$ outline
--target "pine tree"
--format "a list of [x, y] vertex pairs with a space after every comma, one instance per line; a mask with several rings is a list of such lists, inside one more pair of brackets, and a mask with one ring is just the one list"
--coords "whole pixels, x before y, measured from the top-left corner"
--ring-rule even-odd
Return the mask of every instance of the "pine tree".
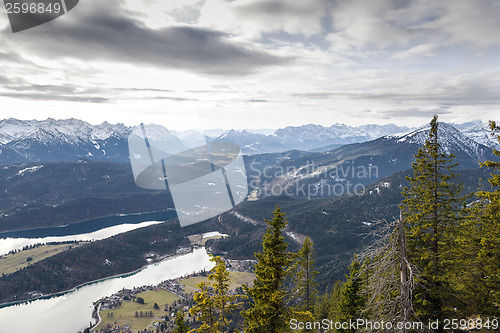
[[185, 321], [183, 313], [179, 311], [179, 312], [176, 313], [175, 320], [175, 326], [174, 333], [187, 333], [188, 331], [188, 327]]
[[454, 155], [443, 153], [439, 141], [437, 115], [430, 122], [431, 127], [428, 139], [415, 155], [416, 159], [412, 164], [414, 175], [406, 178], [410, 181], [410, 187], [403, 190], [404, 199], [401, 206], [408, 230], [408, 256], [411, 262], [419, 268], [421, 287], [417, 288], [414, 301], [416, 313], [421, 319], [441, 319], [446, 318], [447, 310], [452, 302], [452, 293], [449, 286], [448, 279], [450, 272], [450, 251], [453, 241], [453, 235], [456, 231], [460, 218], [460, 211], [464, 201], [460, 196], [461, 186], [453, 183], [454, 175], [452, 171], [457, 166], [453, 162]]
[[316, 288], [317, 284], [315, 278], [318, 272], [314, 270], [314, 251], [313, 244], [310, 238], [306, 237], [300, 249], [297, 254], [297, 259], [293, 281], [294, 279], [295, 288], [293, 291], [294, 297], [294, 301], [298, 303], [297, 307], [299, 311], [308, 311], [312, 313], [314, 309], [314, 305], [317, 297], [318, 292]]
[[198, 320], [202, 322], [201, 326], [197, 328], [190, 331], [191, 332], [199, 332], [197, 333], [207, 332], [211, 333], [216, 332], [214, 329], [214, 325], [217, 320], [215, 309], [213, 293], [213, 289], [210, 284], [205, 281], [201, 281], [197, 286], [199, 290], [195, 293], [194, 298], [194, 302], [197, 304], [188, 311], [192, 315], [199, 315]]
[[[488, 167], [497, 172], [497, 174], [492, 174], [489, 182], [492, 187], [492, 191], [480, 191], [476, 193], [478, 200], [471, 205], [468, 210], [469, 214], [461, 227], [457, 238], [456, 255], [460, 269], [463, 273], [456, 282], [459, 293], [463, 295], [464, 315], [500, 316], [500, 187], [500, 162], [487, 161], [481, 164], [482, 167]], [[493, 133], [500, 142], [500, 137], [498, 133], [500, 129], [495, 122], [489, 122]], [[500, 156], [500, 151], [494, 150], [495, 155]]]
[[482, 201], [476, 201], [467, 208], [466, 212], [466, 216], [457, 235], [453, 252], [457, 271], [461, 272], [452, 281], [454, 289], [460, 297], [461, 303], [458, 307], [461, 317], [466, 317], [477, 314], [486, 314], [486, 303], [489, 298], [489, 290], [486, 284], [486, 274], [485, 267], [479, 258], [479, 254], [482, 247], [481, 243], [483, 238], [483, 226], [485, 222], [486, 203]]
[[217, 319], [214, 325], [214, 329], [222, 332], [226, 332], [230, 322], [227, 317], [235, 310], [242, 307], [243, 303], [237, 301], [240, 299], [247, 299], [246, 295], [236, 294], [230, 295], [229, 290], [230, 280], [229, 276], [230, 274], [224, 262], [221, 257], [212, 257], [211, 261], [217, 263], [213, 270], [213, 273], [209, 275], [208, 279], [212, 281], [212, 286], [214, 290], [214, 305], [217, 312]]
[[263, 237], [262, 245], [263, 247], [262, 252], [256, 253], [257, 263], [255, 267], [255, 272], [256, 276], [253, 286], [244, 288], [253, 301], [248, 310], [242, 311], [246, 333], [277, 333], [289, 331], [289, 321], [292, 314], [291, 310], [287, 306], [287, 293], [284, 289], [284, 282], [292, 263], [292, 256], [287, 250], [288, 245], [282, 233], [287, 224], [285, 215], [278, 206], [273, 213], [274, 215], [273, 220], [266, 220], [268, 227]]
[[341, 299], [341, 295], [342, 287], [343, 283], [339, 280], [337, 280], [334, 285], [330, 294], [329, 312], [328, 317], [334, 320], [340, 318], [340, 311], [339, 306]]
[[197, 286], [199, 290], [194, 297], [195, 305], [189, 311], [191, 315], [199, 315], [199, 320], [203, 324], [199, 327], [189, 332], [209, 332], [211, 333], [226, 332], [229, 325], [228, 315], [235, 310], [241, 307], [242, 303], [237, 301], [247, 296], [238, 294], [230, 295], [229, 291], [230, 280], [228, 271], [224, 262], [221, 257], [212, 257], [210, 260], [216, 264], [208, 278], [212, 282], [204, 281], [200, 282]]
[[318, 298], [316, 304], [315, 303], [314, 315], [316, 319], [321, 320], [329, 318], [330, 310], [330, 305], [331, 301], [330, 294], [327, 290], [324, 294], [319, 297]]
[[[486, 207], [482, 227], [481, 248], [479, 252], [478, 258], [485, 269], [485, 284], [489, 290], [488, 296], [491, 296], [487, 302], [491, 312], [487, 313], [493, 315], [500, 316], [500, 222], [500, 162], [487, 161], [481, 165], [491, 168], [497, 172], [497, 174], [492, 174], [489, 182], [494, 189], [492, 192], [479, 192], [478, 197], [486, 202]], [[494, 121], [490, 121], [490, 127], [500, 144], [500, 128]], [[500, 156], [500, 151], [494, 150], [495, 156]]]
[[[355, 258], [351, 263], [349, 270], [349, 275], [347, 276], [347, 280], [342, 286], [340, 293], [340, 300], [338, 304], [338, 314], [334, 321], [343, 323], [351, 321], [355, 321], [360, 318], [361, 313], [365, 303], [365, 299], [362, 294], [364, 282], [360, 273], [361, 263]], [[340, 332], [351, 333], [356, 331], [350, 328], [337, 330]]]

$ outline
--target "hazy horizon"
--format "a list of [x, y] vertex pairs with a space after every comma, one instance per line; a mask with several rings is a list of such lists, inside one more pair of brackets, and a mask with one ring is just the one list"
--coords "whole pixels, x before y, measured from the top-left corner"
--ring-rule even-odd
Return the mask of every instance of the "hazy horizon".
[[[395, 125], [399, 127], [418, 128], [428, 125], [428, 122], [412, 125], [399, 125], [395, 123], [383, 123], [385, 124], [368, 123], [357, 125], [351, 125], [343, 123], [323, 124], [310, 122], [302, 124], [271, 128], [270, 127], [242, 128], [224, 128], [220, 127], [216, 128], [198, 128], [194, 127], [181, 129], [165, 127], [169, 130], [180, 132], [193, 130], [216, 131], [228, 131], [232, 130], [239, 131], [259, 131], [263, 132], [270, 131], [274, 131], [288, 127], [301, 127], [311, 125], [327, 128], [334, 126], [343, 126], [343, 125], [354, 128], [362, 126], [375, 125], [383, 126], [388, 125]], [[13, 117], [7, 118], [0, 118], [0, 122], [12, 119], [22, 121], [30, 121], [45, 122], [51, 119], [57, 121], [63, 121], [72, 120], [83, 121], [91, 125], [96, 126], [106, 123], [113, 125], [124, 125], [128, 127], [133, 127], [138, 126], [141, 124], [125, 124], [121, 122], [112, 122], [105, 120], [99, 123], [94, 123], [78, 118], [57, 118], [50, 117], [43, 119], [24, 119]], [[449, 123], [456, 125], [463, 125], [481, 122], [483, 124], [487, 124], [489, 121], [483, 121], [479, 119], [475, 119], [461, 123]], [[163, 124], [151, 123], [144, 123], [147, 124], [154, 124], [161, 125]]]
[[421, 0], [344, 1], [328, 0], [293, 1], [289, 0], [193, 0], [179, 1], [85, 0], [62, 17], [37, 27], [13, 34], [3, 9], [0, 13], [0, 67], [0, 102], [3, 117], [38, 118], [79, 118], [94, 124], [105, 121], [133, 125], [141, 123], [157, 123], [173, 129], [202, 128], [278, 128], [313, 123], [328, 126], [337, 122], [355, 126], [369, 123], [406, 125], [425, 124], [437, 113], [443, 122], [460, 123], [479, 118], [483, 121], [494, 119], [500, 112], [500, 33], [500, 2], [493, 0], [466, 1], [448, 0], [436, 2]]

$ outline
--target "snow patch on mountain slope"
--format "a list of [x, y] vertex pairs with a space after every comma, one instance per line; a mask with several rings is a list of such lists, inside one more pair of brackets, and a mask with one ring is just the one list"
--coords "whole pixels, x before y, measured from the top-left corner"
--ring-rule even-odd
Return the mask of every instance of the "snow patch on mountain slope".
[[476, 122], [471, 122], [462, 124], [456, 126], [464, 135], [477, 142], [484, 145], [495, 149], [500, 150], [500, 143], [497, 138], [493, 135], [488, 123], [484, 123], [479, 121], [474, 121]]
[[20, 141], [27, 139], [38, 140], [44, 144], [49, 144], [56, 141], [64, 141], [71, 144], [91, 143], [97, 140], [105, 140], [109, 138], [113, 135], [117, 135], [121, 137], [127, 137], [131, 130], [126, 126], [122, 124], [112, 125], [106, 122], [99, 125], [92, 125], [84, 121], [75, 119], [57, 120], [51, 118], [42, 121], [32, 120], [24, 120], [10, 119], [0, 120], [0, 144], [6, 144], [15, 140]]
[[[481, 159], [484, 154], [485, 145], [480, 144], [453, 126], [446, 123], [440, 122], [438, 128], [438, 138], [442, 151], [449, 154], [452, 151], [457, 152], [462, 152], [476, 159]], [[429, 138], [430, 124], [423, 127], [401, 136], [387, 136], [384, 138], [391, 140], [396, 140], [397, 143], [403, 143], [416, 144], [422, 147]]]
[[33, 173], [42, 168], [44, 166], [42, 165], [37, 165], [39, 166], [35, 166], [22, 169], [18, 171], [16, 175], [19, 176], [23, 176], [27, 173]]

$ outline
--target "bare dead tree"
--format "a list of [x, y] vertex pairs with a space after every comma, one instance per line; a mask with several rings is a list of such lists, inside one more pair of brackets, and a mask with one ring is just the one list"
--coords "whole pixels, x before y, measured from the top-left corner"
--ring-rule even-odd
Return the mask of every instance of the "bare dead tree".
[[[415, 318], [412, 303], [412, 294], [415, 287], [415, 280], [417, 276], [416, 268], [408, 262], [406, 247], [406, 237], [403, 219], [401, 215], [400, 218], [391, 222], [384, 220], [377, 221], [372, 224], [372, 231], [366, 235], [372, 239], [371, 245], [365, 248], [360, 257], [363, 263], [359, 274], [366, 279], [366, 304], [363, 315], [375, 322], [390, 322], [395, 324], [392, 332], [406, 333], [410, 330], [403, 328], [397, 330], [395, 323], [405, 323]], [[372, 332], [383, 331], [375, 329], [366, 330]]]

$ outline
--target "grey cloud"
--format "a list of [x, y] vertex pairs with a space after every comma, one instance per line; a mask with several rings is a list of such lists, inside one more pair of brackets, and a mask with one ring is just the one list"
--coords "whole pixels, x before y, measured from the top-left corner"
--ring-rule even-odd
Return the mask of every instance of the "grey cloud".
[[6, 28], [3, 32], [3, 39], [11, 38], [11, 45], [17, 44], [25, 49], [47, 57], [70, 57], [85, 60], [100, 60], [117, 61], [146, 66], [187, 69], [196, 72], [214, 75], [246, 75], [254, 73], [265, 67], [282, 65], [291, 62], [290, 58], [276, 56], [243, 43], [232, 41], [228, 34], [216, 31], [186, 26], [179, 26], [160, 29], [153, 29], [146, 26], [127, 12], [120, 10], [119, 3], [114, 0], [104, 2], [92, 2], [91, 7], [85, 7], [83, 3], [75, 10], [66, 15], [72, 15], [65, 20], [57, 20], [16, 35], [15, 41]]
[[280, 17], [287, 16], [301, 16], [311, 14], [316, 14], [318, 11], [318, 4], [322, 7], [325, 3], [325, 1], [309, 1], [306, 6], [301, 6], [299, 1], [299, 3], [291, 1], [275, 0], [268, 0], [264, 1], [257, 1], [243, 5], [241, 5], [236, 8], [238, 12], [245, 15], [268, 16]]
[[437, 29], [447, 36], [447, 42], [450, 44], [456, 44], [468, 47], [476, 47], [481, 48], [496, 47], [500, 46], [500, 36], [498, 32], [500, 29], [500, 1], [494, 0], [458, 1], [453, 1], [447, 0], [445, 8], [446, 14], [443, 15], [430, 26]]
[[2, 75], [0, 75], [0, 84], [4, 85], [5, 84], [10, 84], [12, 82], [10, 78], [9, 80], [9, 78]]
[[190, 23], [196, 22], [200, 15], [200, 9], [187, 6], [179, 8], [178, 8], [172, 11], [170, 14], [175, 17], [178, 22], [184, 22], [189, 24]]
[[22, 79], [16, 78], [8, 79], [0, 77], [0, 82], [3, 91], [0, 91], [0, 96], [28, 100], [33, 100], [38, 101], [42, 100], [47, 101], [59, 101], [78, 102], [101, 103], [108, 102], [109, 98], [100, 97], [104, 91], [99, 88], [87, 89], [74, 85], [69, 84], [59, 85], [46, 85], [32, 84]]
[[0, 51], [0, 60], [5, 63], [6, 62], [10, 62], [17, 63], [21, 58], [17, 53], [11, 52], [4, 52]]
[[500, 2], [496, 0], [463, 1], [449, 0], [436, 1], [432, 0], [385, 0], [375, 1], [354, 0], [335, 3], [331, 11], [332, 19], [332, 33], [329, 37], [334, 48], [336, 43], [344, 46], [346, 44], [355, 49], [373, 48], [390, 50], [394, 49], [399, 50], [411, 49], [422, 44], [434, 44], [446, 47], [458, 46], [469, 49], [496, 47], [500, 45], [500, 36], [497, 32], [500, 28]]
[[138, 92], [136, 91], [143, 92], [172, 92], [172, 90], [163, 89], [151, 88], [118, 88], [114, 90], [121, 91], [131, 91]]
[[317, 100], [341, 98], [355, 100], [367, 100], [391, 102], [392, 103], [413, 101], [435, 103], [446, 105], [459, 105], [500, 104], [500, 95], [491, 90], [487, 91], [480, 91], [480, 89], [458, 89], [456, 90], [449, 90], [448, 93], [399, 93], [395, 92], [375, 93], [367, 93], [333, 92], [293, 94], [294, 97]]
[[96, 103], [104, 103], [109, 101], [108, 99], [100, 97], [88, 96], [61, 95], [59, 94], [37, 93], [19, 93], [13, 92], [9, 93], [5, 92], [0, 92], [0, 97], [7, 97], [26, 100], [43, 101], [58, 101], [73, 102]]
[[77, 88], [75, 86], [67, 85], [60, 85], [62, 86], [54, 85], [47, 85], [27, 84], [21, 85], [18, 84], [14, 85], [8, 85], [3, 88], [15, 91], [24, 91], [37, 92], [50, 93], [73, 94], [77, 92]]
[[176, 97], [162, 96], [156, 96], [158, 97], [154, 97], [151, 99], [162, 100], [167, 100], [183, 102], [190, 101], [199, 101], [199, 99], [189, 98]]
[[324, 34], [325, 26], [325, 22], [329, 22], [329, 13], [331, 5], [329, 0], [287, 1], [289, 0], [259, 0], [242, 4], [235, 3], [233, 7], [235, 14], [243, 20], [256, 22], [261, 28], [263, 34], [276, 33], [283, 33], [285, 41], [295, 38], [289, 35], [300, 35], [309, 37]]
[[395, 103], [407, 102], [411, 101], [423, 103], [429, 103], [442, 106], [447, 105], [451, 106], [464, 105], [496, 105], [500, 104], [500, 81], [497, 69], [490, 72], [479, 72], [475, 74], [463, 75], [459, 77], [454, 76], [450, 73], [445, 71], [439, 76], [430, 76], [428, 80], [413, 91], [414, 83], [412, 79], [407, 79], [394, 78], [395, 82], [399, 82], [399, 87], [397, 83], [388, 85], [383, 79], [379, 85], [375, 84], [365, 87], [367, 91], [321, 91], [309, 93], [292, 94], [291, 96], [305, 99], [316, 100], [335, 99], [335, 98]]
[[20, 79], [10, 79], [0, 75], [0, 84], [3, 91], [0, 90], [0, 96], [25, 99], [30, 100], [37, 100], [79, 102], [101, 103], [110, 102], [111, 98], [101, 97], [111, 94], [119, 94], [126, 93], [129, 99], [169, 100], [181, 102], [186, 101], [199, 101], [199, 99], [170, 96], [161, 96], [161, 95], [146, 97], [134, 97], [133, 92], [145, 92], [162, 93], [169, 94], [175, 91], [162, 89], [118, 88], [111, 88], [107, 89], [101, 88], [86, 88], [71, 84], [57, 85], [47, 85], [31, 84], [24, 80]]
[[454, 112], [445, 107], [441, 108], [419, 108], [413, 107], [415, 108], [407, 108], [395, 109], [380, 111], [376, 112], [376, 115], [381, 118], [387, 119], [405, 117], [431, 117], [436, 114], [439, 115], [450, 114]]

